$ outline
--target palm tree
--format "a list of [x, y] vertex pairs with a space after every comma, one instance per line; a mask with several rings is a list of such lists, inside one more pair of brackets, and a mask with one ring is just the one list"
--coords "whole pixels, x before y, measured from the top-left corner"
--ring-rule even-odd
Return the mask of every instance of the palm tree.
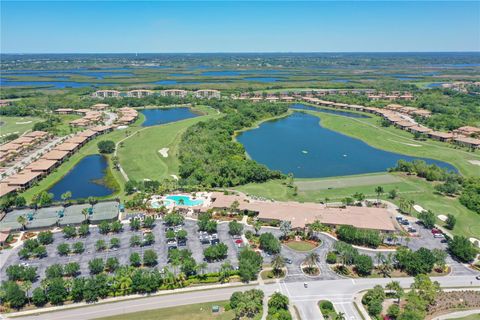
[[280, 272], [285, 266], [285, 260], [281, 255], [277, 255], [272, 259], [271, 264], [273, 269], [273, 273], [277, 276]]
[[29, 303], [30, 303], [30, 297], [29, 292], [32, 286], [32, 284], [31, 282], [27, 280], [28, 281], [24, 281], [21, 285], [22, 289], [24, 290]]
[[22, 230], [25, 230], [26, 228], [27, 223], [27, 219], [22, 215], [17, 218], [17, 222], [22, 226]]
[[400, 299], [403, 295], [404, 294], [404, 290], [403, 289], [398, 281], [393, 281], [389, 283], [384, 287], [388, 290], [394, 291], [395, 292], [395, 296], [398, 300], [397, 299], [397, 303], [400, 303]]
[[198, 264], [197, 263], [196, 269], [197, 267], [197, 273], [198, 271], [200, 275], [203, 275], [208, 266], [209, 265], [205, 262], [203, 262]]
[[287, 237], [290, 232], [292, 228], [291, 222], [287, 220], [282, 220], [280, 224], [280, 229], [282, 233], [284, 239], [287, 239]]
[[88, 220], [89, 215], [89, 211], [88, 208], [84, 208], [83, 210], [82, 208], [82, 213], [84, 216], [84, 222], [87, 222]]
[[227, 261], [221, 265], [219, 275], [219, 279], [221, 283], [227, 282], [230, 276], [230, 272], [233, 268], [233, 267], [229, 261]]
[[261, 222], [258, 220], [256, 220], [253, 225], [256, 235], [258, 235], [259, 230], [260, 232], [261, 226]]
[[335, 319], [333, 320], [345, 320], [346, 318], [345, 319], [345, 314], [343, 312], [339, 312], [335, 317]]
[[386, 257], [382, 254], [384, 253], [379, 252], [377, 254], [376, 252], [375, 258], [378, 264], [380, 264], [384, 262], [385, 258]]
[[229, 209], [230, 213], [232, 214], [236, 213], [236, 212], [238, 209], [240, 204], [238, 204], [240, 203], [236, 200], [232, 202]]
[[309, 268], [314, 268], [316, 265], [316, 263], [319, 259], [319, 255], [315, 252], [310, 252], [306, 257], [306, 259], [305, 260]]
[[64, 203], [64, 206], [72, 196], [72, 192], [70, 191], [66, 191], [65, 193], [61, 194], [61, 198]]
[[126, 275], [121, 275], [118, 279], [118, 287], [121, 295], [127, 295], [131, 293], [131, 287], [133, 282], [131, 278], [132, 277], [130, 277]]
[[381, 202], [380, 201], [380, 197], [384, 192], [384, 190], [382, 186], [378, 186], [375, 188], [375, 192], [377, 195], [377, 203]]

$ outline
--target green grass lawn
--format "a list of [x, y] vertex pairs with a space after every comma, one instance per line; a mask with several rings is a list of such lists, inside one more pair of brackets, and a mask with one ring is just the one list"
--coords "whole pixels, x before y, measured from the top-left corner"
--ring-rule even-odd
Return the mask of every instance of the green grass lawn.
[[291, 241], [284, 244], [292, 250], [303, 252], [310, 251], [317, 247], [317, 246], [309, 242], [303, 241]]
[[[155, 320], [159, 319], [166, 320], [182, 320], [186, 319], [193, 320], [208, 320], [212, 319], [221, 320], [234, 320], [234, 311], [223, 311], [224, 308], [230, 301], [216, 301], [218, 302], [203, 303], [166, 308], [152, 310], [113, 316], [97, 319], [106, 320], [134, 320], [138, 319], [147, 320]], [[215, 305], [220, 306], [222, 311], [217, 314], [212, 313], [211, 308]]]
[[[118, 155], [120, 163], [130, 179], [137, 180], [149, 179], [158, 180], [164, 179], [173, 174], [178, 175], [179, 160], [177, 156], [178, 148], [183, 132], [190, 126], [201, 121], [218, 116], [213, 109], [203, 106], [194, 109], [204, 113], [205, 115], [163, 125], [148, 127], [138, 132], [130, 138], [126, 139], [119, 148]], [[158, 151], [163, 148], [169, 148], [168, 153], [168, 157], [163, 157]]]
[[20, 135], [27, 131], [32, 129], [35, 123], [39, 122], [43, 119], [36, 117], [18, 117], [2, 116], [0, 120], [0, 136], [4, 136], [15, 133]]

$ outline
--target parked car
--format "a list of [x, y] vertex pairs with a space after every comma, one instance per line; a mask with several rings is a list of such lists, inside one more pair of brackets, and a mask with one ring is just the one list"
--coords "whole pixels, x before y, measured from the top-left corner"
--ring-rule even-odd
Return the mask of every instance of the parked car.
[[285, 263], [290, 264], [294, 263], [293, 262], [291, 259], [287, 258], [284, 259]]
[[179, 239], [177, 242], [178, 246], [186, 246], [187, 242], [187, 239]]
[[408, 220], [404, 219], [406, 220], [402, 220], [401, 223], [403, 225], [409, 225], [410, 224]]
[[431, 229], [431, 233], [435, 235], [436, 234], [442, 233], [441, 232], [439, 229], [433, 228]]
[[445, 236], [441, 233], [436, 233], [435, 235], [434, 233], [434, 238], [445, 238]]
[[396, 220], [400, 222], [401, 221], [403, 220], [403, 216], [396, 216]]
[[417, 230], [415, 228], [411, 227], [409, 227], [408, 230], [408, 232], [413, 233], [417, 232]]

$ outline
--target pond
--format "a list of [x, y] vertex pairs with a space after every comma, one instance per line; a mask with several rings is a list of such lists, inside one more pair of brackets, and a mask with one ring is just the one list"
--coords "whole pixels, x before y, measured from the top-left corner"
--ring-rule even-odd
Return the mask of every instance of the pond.
[[318, 112], [332, 114], [349, 117], [354, 118], [370, 118], [368, 115], [346, 111], [329, 109], [316, 107], [302, 104], [293, 104], [288, 107], [294, 109], [306, 110], [310, 110]]
[[142, 110], [141, 113], [145, 116], [145, 120], [142, 124], [143, 127], [158, 125], [196, 117], [199, 115], [193, 112], [192, 112], [190, 108], [184, 107], [179, 107], [175, 108], [168, 108], [148, 109]]
[[424, 160], [430, 164], [435, 164], [451, 170], [456, 170], [451, 164], [431, 159], [417, 158], [373, 148], [362, 141], [322, 127], [319, 123], [319, 117], [300, 112], [296, 112], [287, 117], [263, 123], [257, 128], [239, 134], [237, 140], [244, 145], [246, 151], [251, 158], [265, 165], [271, 169], [278, 170], [284, 173], [293, 173], [296, 178], [315, 178], [361, 174], [385, 171], [389, 168], [395, 166], [398, 160], [403, 159], [409, 161], [416, 159]]
[[102, 155], [94, 154], [85, 157], [59, 181], [54, 186], [47, 191], [53, 193], [55, 201], [60, 201], [63, 193], [70, 191], [73, 199], [86, 198], [90, 196], [99, 197], [109, 196], [114, 191], [101, 183], [105, 175], [105, 171], [108, 165], [106, 160]]
[[246, 81], [258, 82], [267, 83], [281, 81], [281, 79], [272, 77], [248, 77], [243, 79]]

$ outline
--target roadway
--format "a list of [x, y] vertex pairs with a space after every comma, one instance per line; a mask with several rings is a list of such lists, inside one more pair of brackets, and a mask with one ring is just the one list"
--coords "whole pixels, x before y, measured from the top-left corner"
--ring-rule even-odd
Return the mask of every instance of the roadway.
[[[263, 290], [267, 296], [277, 291], [286, 295], [297, 308], [302, 320], [313, 320], [322, 319], [317, 304], [319, 300], [328, 300], [332, 301], [337, 311], [345, 313], [346, 319], [351, 320], [361, 319], [353, 303], [355, 294], [363, 290], [369, 289], [378, 284], [384, 285], [393, 280], [399, 281], [403, 287], [408, 288], [413, 281], [412, 277], [407, 278], [365, 279], [348, 279], [313, 281], [309, 281], [306, 289], [303, 282], [278, 282], [271, 284], [264, 284], [256, 286], [228, 287], [209, 290], [150, 296], [144, 298], [119, 301], [114, 303], [92, 304], [81, 308], [65, 309], [55, 312], [18, 317], [14, 319], [37, 320], [89, 319], [168, 307], [223, 300], [227, 300], [234, 291], [247, 290], [255, 287]], [[474, 276], [450, 276], [433, 278], [444, 288], [453, 287], [471, 287], [480, 285], [480, 281], [475, 280]]]

